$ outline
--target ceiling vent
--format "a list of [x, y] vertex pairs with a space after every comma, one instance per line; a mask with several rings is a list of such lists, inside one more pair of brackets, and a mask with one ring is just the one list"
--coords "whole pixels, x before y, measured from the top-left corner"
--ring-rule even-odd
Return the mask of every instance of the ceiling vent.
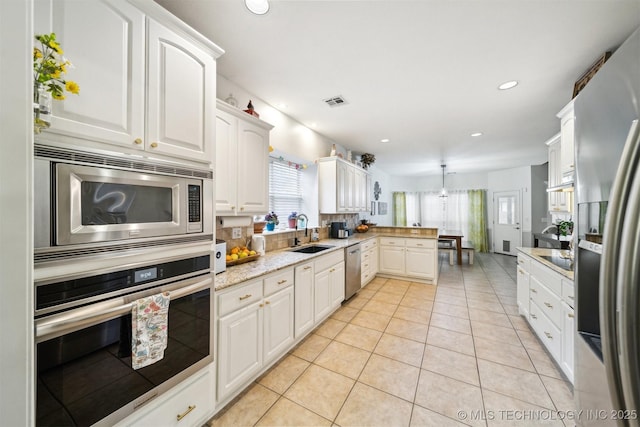
[[324, 102], [331, 107], [336, 107], [347, 104], [347, 101], [341, 96], [343, 95], [339, 95], [337, 96], [332, 97], [325, 99], [324, 98]]

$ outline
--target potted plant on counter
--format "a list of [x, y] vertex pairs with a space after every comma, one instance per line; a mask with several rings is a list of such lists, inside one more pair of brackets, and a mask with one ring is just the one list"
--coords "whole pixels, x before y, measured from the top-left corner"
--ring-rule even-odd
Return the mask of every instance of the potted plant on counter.
[[279, 222], [277, 216], [274, 212], [271, 212], [265, 215], [266, 227], [267, 231], [272, 231], [276, 228], [274, 227], [279, 224]]
[[297, 216], [297, 212], [293, 211], [288, 217], [288, 226], [291, 230], [292, 229], [296, 228]]

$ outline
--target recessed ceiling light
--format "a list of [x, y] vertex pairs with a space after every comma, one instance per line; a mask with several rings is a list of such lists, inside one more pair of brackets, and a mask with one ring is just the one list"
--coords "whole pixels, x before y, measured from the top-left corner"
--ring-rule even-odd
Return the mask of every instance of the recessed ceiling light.
[[269, 5], [268, 0], [245, 0], [245, 4], [248, 9], [253, 13], [258, 15], [262, 15], [267, 13], [269, 9]]
[[514, 81], [509, 81], [505, 82], [498, 86], [498, 89], [501, 90], [505, 90], [510, 89], [518, 85], [518, 81], [512, 80]]
[[474, 132], [476, 133], [472, 133], [471, 136], [474, 137], [478, 137], [483, 135], [483, 133], [481, 132]]
[[389, 139], [385, 138], [386, 139], [381, 139], [381, 141], [379, 142], [384, 143], [389, 143], [390, 141]]

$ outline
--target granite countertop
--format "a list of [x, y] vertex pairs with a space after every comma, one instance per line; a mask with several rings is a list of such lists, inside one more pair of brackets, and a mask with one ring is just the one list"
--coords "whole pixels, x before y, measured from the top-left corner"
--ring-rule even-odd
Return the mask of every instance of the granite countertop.
[[334, 246], [333, 248], [313, 254], [308, 254], [292, 252], [293, 247], [275, 251], [271, 251], [253, 261], [233, 266], [227, 267], [225, 272], [220, 273], [215, 276], [215, 290], [219, 291], [248, 280], [254, 279], [267, 274], [311, 260], [338, 250], [342, 250], [351, 245], [382, 236], [383, 237], [428, 238], [434, 239], [437, 238], [437, 231], [435, 236], [415, 234], [410, 234], [410, 228], [406, 228], [406, 234], [400, 233], [396, 230], [390, 232], [386, 230], [375, 231], [371, 231], [364, 233], [356, 233], [348, 238], [344, 239], [325, 239], [310, 244], [330, 245]]
[[[358, 233], [345, 239], [325, 239], [310, 244], [330, 245], [335, 247], [313, 254], [308, 254], [292, 252], [293, 247], [275, 251], [271, 251], [253, 261], [233, 266], [227, 267], [225, 272], [220, 273], [215, 276], [215, 290], [218, 291], [232, 286], [285, 268], [290, 267], [345, 248], [351, 245], [358, 243], [377, 237], [376, 233]], [[309, 244], [299, 246], [308, 246]]]
[[547, 259], [543, 258], [543, 256], [551, 257], [563, 260], [569, 258], [570, 250], [564, 250], [548, 248], [537, 248], [519, 247], [517, 250], [533, 258], [537, 261], [557, 272], [567, 278], [573, 281], [574, 279], [574, 270], [566, 270]]

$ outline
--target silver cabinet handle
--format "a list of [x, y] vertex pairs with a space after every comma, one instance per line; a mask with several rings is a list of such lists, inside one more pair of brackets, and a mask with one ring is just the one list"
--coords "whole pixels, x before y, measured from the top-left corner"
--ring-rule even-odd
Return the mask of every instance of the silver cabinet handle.
[[279, 285], [286, 283], [288, 281], [285, 279], [281, 280], [276, 283]]
[[550, 333], [545, 331], [544, 334], [548, 337], [546, 338], [553, 339], [552, 333], [551, 335]]
[[532, 293], [537, 293], [537, 290], [534, 288], [532, 288], [530, 289]]
[[553, 305], [547, 302], [544, 302], [545, 306], [547, 306], [549, 308], [553, 309]]
[[534, 319], [537, 319], [537, 316], [534, 314], [530, 314], [530, 317]]

